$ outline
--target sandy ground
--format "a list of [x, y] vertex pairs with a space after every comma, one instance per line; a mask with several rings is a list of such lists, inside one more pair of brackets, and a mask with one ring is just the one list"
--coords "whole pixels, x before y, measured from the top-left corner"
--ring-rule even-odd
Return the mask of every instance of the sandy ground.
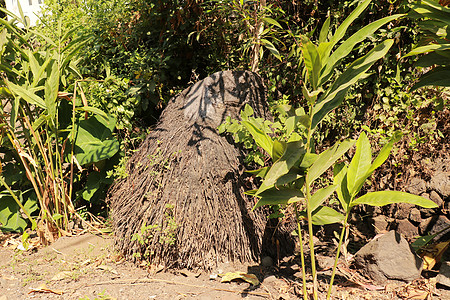
[[[237, 266], [226, 265], [220, 266], [216, 273], [196, 272], [185, 270], [168, 272], [144, 269], [125, 261], [113, 250], [111, 237], [85, 234], [73, 237], [63, 237], [50, 246], [41, 248], [30, 253], [11, 249], [12, 245], [0, 247], [0, 300], [27, 299], [171, 299], [297, 299], [301, 297], [300, 271], [286, 272], [280, 269], [257, 266]], [[418, 284], [410, 285], [393, 285], [382, 290], [370, 290], [354, 284], [341, 284], [336, 287], [335, 299], [406, 299], [414, 293], [419, 293], [418, 298], [408, 299], [425, 299], [423, 295], [436, 299], [450, 299], [450, 292], [446, 290], [433, 290], [432, 281], [424, 281]], [[235, 281], [228, 283], [220, 283], [220, 276], [210, 279], [220, 272], [239, 271], [255, 274], [262, 283], [254, 288], [249, 282]], [[289, 270], [294, 270], [290, 265]]]

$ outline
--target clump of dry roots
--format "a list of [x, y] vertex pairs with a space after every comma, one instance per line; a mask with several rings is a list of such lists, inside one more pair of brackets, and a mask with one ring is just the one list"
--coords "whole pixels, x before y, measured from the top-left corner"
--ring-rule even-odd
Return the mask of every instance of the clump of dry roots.
[[243, 172], [243, 152], [225, 137], [218, 134], [217, 127], [229, 116], [237, 119], [241, 108], [247, 103], [253, 107], [256, 116], [270, 118], [265, 99], [265, 89], [259, 76], [250, 72], [225, 71], [216, 73], [190, 87], [172, 99], [164, 111], [156, 128], [147, 137], [137, 152], [129, 159], [127, 167], [128, 177], [115, 183], [109, 196], [116, 239], [116, 247], [128, 257], [137, 260], [143, 259], [153, 264], [162, 264], [169, 267], [210, 269], [221, 262], [253, 262], [259, 259], [267, 224], [266, 213], [261, 210], [251, 211], [254, 201], [244, 195]]

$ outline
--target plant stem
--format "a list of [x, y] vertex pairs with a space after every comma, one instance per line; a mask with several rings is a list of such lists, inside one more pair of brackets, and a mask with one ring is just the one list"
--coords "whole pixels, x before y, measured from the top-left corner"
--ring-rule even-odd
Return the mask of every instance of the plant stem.
[[329, 300], [331, 297], [332, 288], [336, 271], [341, 248], [344, 237], [345, 232], [347, 227], [347, 222], [349, 214], [349, 210], [346, 214], [340, 236], [338, 245], [337, 252], [335, 258], [334, 264], [330, 281], [326, 299]]
[[306, 272], [304, 255], [303, 242], [301, 227], [298, 211], [298, 206], [296, 202], [295, 205], [295, 209], [296, 217], [298, 228], [298, 233], [300, 246], [301, 260], [302, 270], [303, 290], [303, 296], [304, 300], [308, 300], [308, 298], [306, 286]]
[[313, 296], [315, 300], [319, 299], [318, 298], [317, 290], [318, 286], [317, 279], [316, 267], [315, 258], [314, 243], [313, 238], [314, 232], [313, 234], [312, 214], [310, 206], [310, 201], [311, 197], [310, 190], [310, 186], [306, 184], [306, 205], [308, 224], [309, 243], [310, 251], [311, 263], [311, 267], [313, 279]]

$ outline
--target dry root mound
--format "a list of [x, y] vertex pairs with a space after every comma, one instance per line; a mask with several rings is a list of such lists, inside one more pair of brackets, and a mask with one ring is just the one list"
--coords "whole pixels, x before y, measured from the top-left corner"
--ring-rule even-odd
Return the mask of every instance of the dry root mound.
[[239, 111], [247, 103], [253, 107], [256, 116], [269, 117], [262, 81], [255, 73], [246, 72], [225, 71], [216, 73], [190, 87], [172, 99], [164, 111], [156, 128], [147, 137], [139, 149], [130, 159], [127, 166], [128, 178], [115, 183], [110, 192], [109, 198], [116, 237], [115, 246], [129, 258], [141, 259], [171, 267], [183, 267], [209, 269], [222, 262], [251, 262], [259, 259], [267, 217], [262, 211], [251, 212], [252, 200], [245, 197], [242, 179], [242, 163], [243, 153], [216, 130], [226, 117], [239, 118]]

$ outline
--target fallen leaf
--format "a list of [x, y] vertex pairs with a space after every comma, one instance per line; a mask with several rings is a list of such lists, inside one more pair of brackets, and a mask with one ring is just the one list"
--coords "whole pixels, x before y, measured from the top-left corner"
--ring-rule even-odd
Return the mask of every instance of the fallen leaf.
[[64, 271], [60, 272], [56, 274], [52, 277], [51, 281], [57, 281], [67, 278], [71, 276], [71, 272], [67, 271]]
[[62, 295], [63, 293], [62, 291], [50, 289], [47, 287], [45, 283], [43, 283], [37, 288], [32, 289], [28, 294], [35, 293], [51, 293], [59, 295]]
[[440, 262], [442, 256], [450, 245], [450, 241], [445, 241], [447, 242], [443, 242], [436, 244], [431, 245], [428, 247], [424, 248], [422, 253], [421, 253], [424, 263], [423, 269], [427, 270], [431, 270], [436, 264]]
[[98, 268], [96, 269], [99, 269], [111, 272], [112, 273], [117, 275], [118, 273], [115, 269], [110, 266], [104, 265], [100, 265], [96, 267]]
[[240, 272], [238, 271], [236, 272], [228, 272], [224, 275], [222, 277], [221, 282], [229, 282], [236, 279], [241, 279], [253, 285], [254, 286], [259, 285], [259, 281], [257, 277], [253, 274], [248, 274], [244, 272]]

